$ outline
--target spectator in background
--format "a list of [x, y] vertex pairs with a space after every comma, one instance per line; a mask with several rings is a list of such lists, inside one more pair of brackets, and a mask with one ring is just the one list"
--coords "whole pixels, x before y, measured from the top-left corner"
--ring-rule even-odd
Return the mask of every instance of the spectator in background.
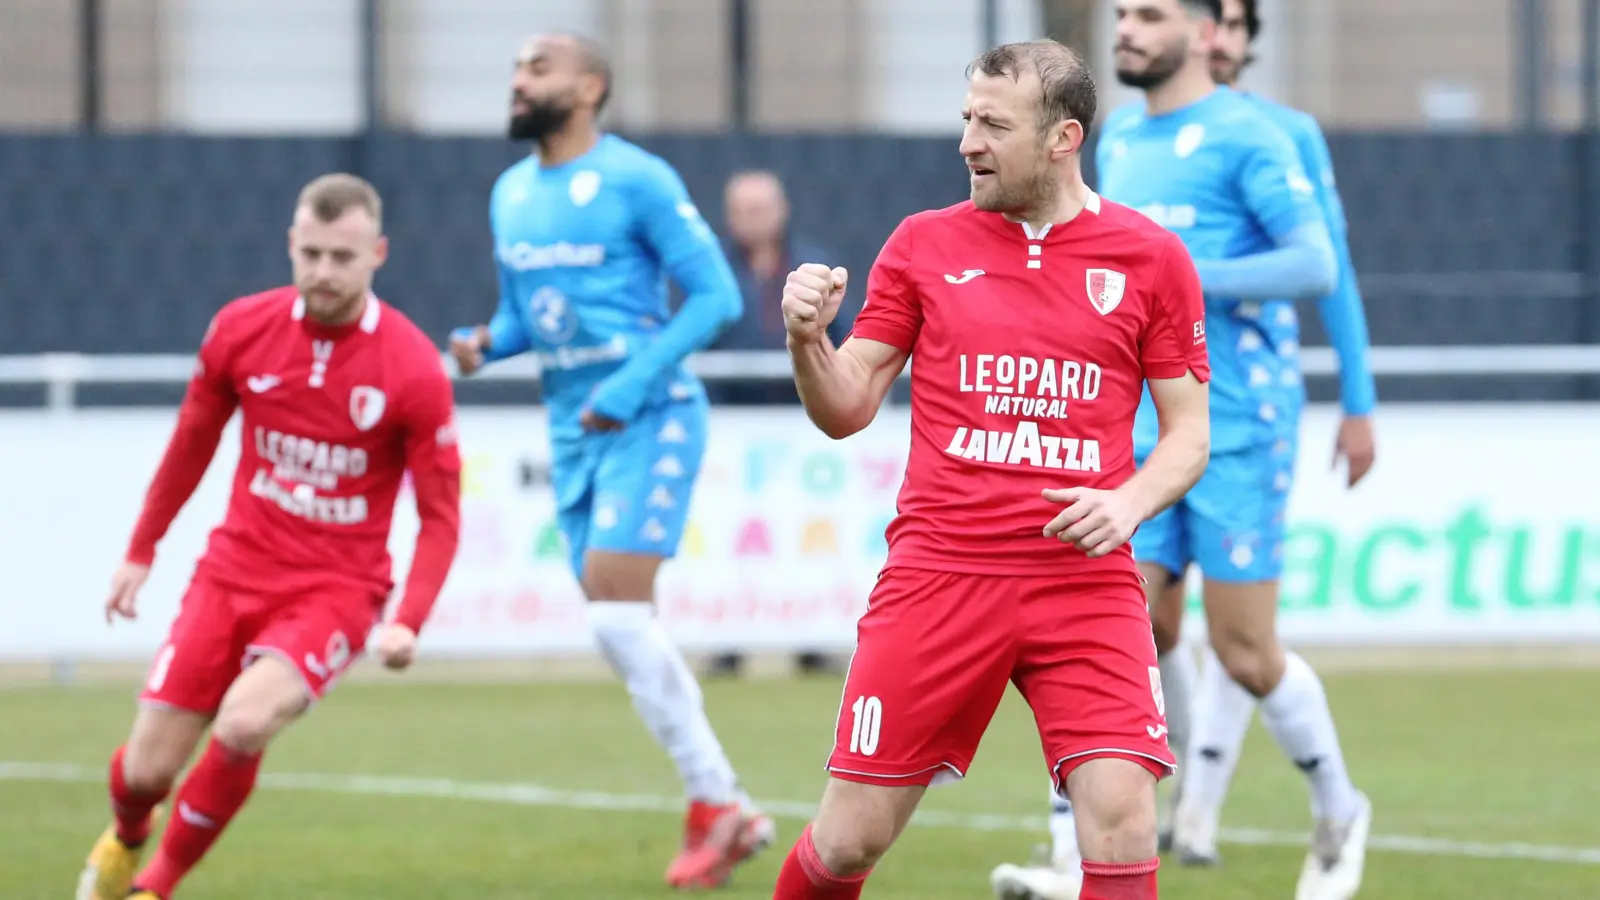
[[[734, 174], [725, 186], [725, 252], [740, 285], [744, 302], [743, 318], [728, 326], [710, 348], [714, 350], [784, 350], [786, 337], [779, 301], [788, 272], [801, 263], [835, 259], [833, 252], [789, 230], [789, 207], [783, 184], [775, 173], [764, 170], [749, 170]], [[711, 383], [706, 386], [714, 404], [793, 404], [799, 401], [792, 380]], [[841, 670], [838, 661], [820, 652], [798, 653], [796, 663], [803, 672], [817, 673]], [[711, 670], [717, 674], [736, 675], [742, 666], [743, 656], [735, 652], [714, 657]], [[850, 326], [850, 318], [842, 313], [828, 331], [836, 345], [844, 340]]]
[[[831, 258], [832, 250], [789, 230], [789, 208], [784, 186], [776, 174], [765, 170], [751, 170], [734, 174], [725, 186], [725, 252], [739, 282], [746, 305], [743, 317], [726, 328], [712, 347], [718, 350], [784, 350], [785, 330], [778, 302], [788, 272], [801, 263]], [[795, 402], [797, 398], [792, 383], [771, 383], [775, 389], [764, 402]], [[830, 337], [837, 343], [843, 341], [852, 321], [843, 315], [830, 328]]]

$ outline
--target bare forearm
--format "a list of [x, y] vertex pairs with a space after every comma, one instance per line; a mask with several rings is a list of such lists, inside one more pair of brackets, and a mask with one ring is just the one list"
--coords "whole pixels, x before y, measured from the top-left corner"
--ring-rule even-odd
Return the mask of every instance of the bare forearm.
[[1147, 519], [1162, 511], [1184, 496], [1197, 482], [1206, 468], [1209, 458], [1209, 428], [1202, 424], [1197, 427], [1173, 431], [1162, 436], [1142, 466], [1122, 489], [1135, 499]]
[[797, 342], [792, 340], [788, 343], [798, 394], [808, 416], [819, 429], [833, 439], [842, 439], [855, 433], [869, 425], [876, 412], [871, 389], [871, 374], [867, 367], [849, 353], [836, 350], [827, 338], [816, 341]]

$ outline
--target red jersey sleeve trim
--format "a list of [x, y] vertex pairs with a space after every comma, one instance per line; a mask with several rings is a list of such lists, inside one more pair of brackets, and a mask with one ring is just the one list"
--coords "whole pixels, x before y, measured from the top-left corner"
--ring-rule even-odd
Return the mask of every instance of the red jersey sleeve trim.
[[1145, 364], [1144, 373], [1147, 380], [1159, 380], [1181, 378], [1187, 373], [1193, 372], [1197, 380], [1204, 384], [1210, 381], [1210, 372], [1208, 366], [1197, 367], [1193, 366], [1186, 361], [1169, 363]]
[[913, 341], [907, 339], [904, 330], [879, 323], [857, 323], [852, 329], [849, 336], [876, 341], [893, 347], [903, 352], [911, 353]]

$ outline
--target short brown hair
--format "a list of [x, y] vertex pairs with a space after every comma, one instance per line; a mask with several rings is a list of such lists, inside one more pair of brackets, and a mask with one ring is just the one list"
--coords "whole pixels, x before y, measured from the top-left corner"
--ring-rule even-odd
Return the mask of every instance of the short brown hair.
[[308, 208], [321, 222], [334, 222], [352, 208], [360, 208], [371, 216], [381, 232], [382, 228], [382, 201], [376, 189], [364, 179], [347, 173], [334, 173], [318, 177], [306, 185], [299, 195], [297, 208]]
[[1081, 55], [1074, 50], [1056, 41], [1049, 39], [1005, 44], [985, 52], [968, 66], [966, 74], [969, 79], [976, 73], [992, 76], [1006, 76], [1016, 80], [1027, 71], [1037, 74], [1041, 82], [1038, 117], [1040, 128], [1046, 129], [1063, 120], [1074, 119], [1082, 125], [1086, 137], [1090, 132], [1097, 109], [1097, 88], [1093, 77]]

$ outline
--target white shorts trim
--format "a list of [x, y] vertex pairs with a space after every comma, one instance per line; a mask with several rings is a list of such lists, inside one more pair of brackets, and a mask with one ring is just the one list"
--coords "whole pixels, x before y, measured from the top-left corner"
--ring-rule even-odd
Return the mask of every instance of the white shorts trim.
[[[306, 675], [290, 656], [279, 648], [255, 644], [247, 645], [241, 671], [260, 658], [271, 656], [284, 662], [300, 679], [303, 691], [308, 701], [308, 711], [318, 703], [319, 697]], [[330, 677], [326, 682], [327, 689], [331, 689], [338, 676], [337, 674]]]
[[1169, 776], [1177, 774], [1177, 766], [1145, 752], [1116, 747], [1106, 747], [1082, 751], [1060, 758], [1051, 768], [1051, 777], [1057, 791], [1062, 792], [1066, 789], [1059, 774], [1062, 766], [1072, 760], [1087, 756], [1111, 754], [1150, 760], [1165, 768]]
[[928, 772], [941, 770], [929, 781], [929, 787], [955, 783], [965, 778], [965, 772], [949, 762], [942, 762], [910, 773], [900, 774], [885, 774], [848, 769], [838, 766], [825, 766], [825, 770], [831, 773], [860, 776], [867, 778], [897, 780], [916, 778]]

